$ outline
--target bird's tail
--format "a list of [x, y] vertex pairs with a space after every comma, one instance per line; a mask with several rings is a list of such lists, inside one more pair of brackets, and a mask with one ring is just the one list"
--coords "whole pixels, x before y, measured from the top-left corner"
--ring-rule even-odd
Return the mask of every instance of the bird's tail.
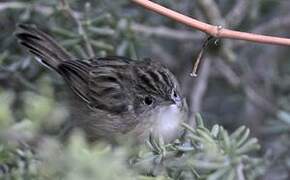
[[18, 29], [16, 32], [16, 36], [18, 39], [20, 44], [24, 46], [28, 49], [28, 51], [35, 55], [43, 64], [57, 71], [58, 69], [58, 65], [62, 62], [68, 60], [72, 58], [70, 54], [62, 47], [51, 37], [42, 31], [38, 29], [35, 25], [20, 24], [19, 26], [18, 24]]

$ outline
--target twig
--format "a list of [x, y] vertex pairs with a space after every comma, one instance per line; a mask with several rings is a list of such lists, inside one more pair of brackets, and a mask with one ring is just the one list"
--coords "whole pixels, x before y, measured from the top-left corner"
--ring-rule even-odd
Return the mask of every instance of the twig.
[[95, 54], [93, 50], [92, 46], [86, 33], [83, 27], [82, 23], [79, 18], [79, 17], [70, 7], [67, 1], [66, 0], [62, 0], [60, 1], [61, 3], [63, 8], [73, 20], [74, 20], [78, 27], [78, 31], [81, 36], [82, 36], [86, 46], [86, 48], [88, 52], [89, 57], [91, 58], [95, 56]]
[[[276, 17], [269, 21], [256, 27], [251, 31], [258, 33], [266, 32], [269, 31], [273, 31], [278, 29], [282, 29], [286, 28], [286, 27], [290, 27], [290, 14], [286, 14], [288, 15], [279, 16], [281, 17]], [[290, 28], [287, 28], [288, 29]]]
[[[225, 21], [222, 17], [221, 13], [217, 4], [214, 0], [197, 0], [197, 4], [201, 7], [199, 8], [202, 9], [203, 13], [207, 18], [210, 23], [212, 24], [221, 25], [216, 27], [222, 29], [223, 25], [225, 27], [227, 27], [227, 23]], [[233, 49], [232, 42], [230, 41], [223, 41], [223, 42], [220, 47], [220, 53], [226, 61], [230, 62], [234, 61], [235, 57]]]
[[191, 74], [190, 75], [194, 77], [197, 77], [197, 73], [199, 65], [203, 56], [204, 52], [208, 47], [210, 42], [214, 39], [213, 36], [209, 36], [205, 41], [203, 44], [202, 48], [198, 54], [198, 56], [195, 63], [194, 62], [194, 66]]
[[201, 31], [206, 33], [217, 38], [223, 38], [234, 39], [250, 41], [260, 43], [271, 44], [282, 45], [286, 45], [290, 46], [290, 39], [286, 38], [282, 38], [273, 36], [268, 36], [256, 34], [237, 31], [231, 30], [224, 28], [219, 28], [219, 26], [216, 26], [205, 23], [189, 17], [172, 10], [164, 7], [156, 3], [152, 2], [148, 0], [131, 0], [134, 2], [148, 9], [173, 19], [179, 22], [187, 25]]
[[[222, 17], [221, 13], [216, 2], [213, 0], [198, 0], [196, 1], [197, 3], [201, 10], [202, 8], [203, 13], [207, 18], [208, 21], [212, 24], [217, 24], [225, 26], [227, 26], [226, 22], [225, 21]], [[220, 55], [224, 57], [222, 58], [229, 62], [232, 62], [235, 58], [233, 50], [231, 43], [231, 41], [223, 41], [223, 42], [220, 47]], [[218, 26], [218, 28], [222, 29], [222, 26]]]
[[[290, 25], [290, 14], [288, 14], [283, 16], [277, 17], [276, 17], [267, 22], [264, 23], [256, 26], [255, 28], [251, 30], [251, 32], [260, 33], [266, 33], [271, 31], [272, 32], [279, 30], [279, 31], [284, 30], [285, 30], [289, 29]], [[234, 44], [234, 48], [239, 48], [245, 45], [246, 43], [241, 41]]]
[[144, 35], [151, 36], [155, 36], [162, 37], [170, 39], [181, 40], [188, 40], [186, 41], [195, 40], [200, 40], [203, 38], [201, 33], [197, 33], [190, 31], [185, 30], [181, 30], [173, 29], [162, 26], [156, 27], [146, 26], [141, 24], [133, 23], [132, 23], [130, 28], [135, 32], [139, 33], [143, 33]]

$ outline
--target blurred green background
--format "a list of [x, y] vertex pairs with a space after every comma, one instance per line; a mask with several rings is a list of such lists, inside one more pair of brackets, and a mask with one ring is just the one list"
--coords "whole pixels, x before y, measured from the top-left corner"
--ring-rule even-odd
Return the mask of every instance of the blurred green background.
[[[220, 40], [216, 45], [212, 45], [206, 53], [197, 78], [193, 78], [189, 76], [194, 61], [207, 35], [154, 13], [146, 10], [130, 1], [92, 0], [81, 1], [73, 0], [69, 1], [70, 11], [66, 8], [64, 1], [28, 0], [19, 1], [1, 0], [0, 5], [0, 128], [2, 132], [16, 124], [23, 122], [30, 122], [41, 131], [50, 132], [62, 121], [67, 117], [66, 102], [66, 93], [63, 80], [55, 73], [38, 64], [35, 60], [18, 45], [16, 39], [13, 35], [17, 23], [30, 23], [34, 24], [54, 37], [78, 58], [87, 58], [91, 56], [119, 55], [139, 59], [148, 57], [160, 61], [172, 70], [181, 83], [183, 92], [187, 98], [192, 116], [197, 112], [201, 113], [207, 126], [211, 127], [215, 123], [222, 125], [230, 132], [242, 125], [248, 126], [251, 130], [253, 136], [258, 137], [262, 146], [260, 156], [271, 160], [267, 172], [260, 179], [286, 180], [290, 178], [290, 57], [289, 47], [258, 44], [233, 40]], [[154, 1], [187, 15], [209, 23], [243, 31], [290, 37], [290, 1], [284, 0], [182, 0]], [[93, 49], [93, 55], [86, 46], [88, 42]]]

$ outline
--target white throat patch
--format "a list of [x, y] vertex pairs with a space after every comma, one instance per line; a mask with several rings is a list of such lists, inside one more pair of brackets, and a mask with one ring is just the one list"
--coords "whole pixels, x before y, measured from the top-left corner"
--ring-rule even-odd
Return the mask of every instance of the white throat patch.
[[177, 105], [173, 104], [172, 105], [164, 107], [162, 107], [158, 113], [156, 120], [153, 127], [152, 126], [152, 131], [153, 135], [158, 137], [160, 136], [165, 140], [169, 140], [169, 141], [175, 138], [180, 132], [180, 125], [183, 120], [184, 117], [182, 116], [184, 115], [180, 110]]

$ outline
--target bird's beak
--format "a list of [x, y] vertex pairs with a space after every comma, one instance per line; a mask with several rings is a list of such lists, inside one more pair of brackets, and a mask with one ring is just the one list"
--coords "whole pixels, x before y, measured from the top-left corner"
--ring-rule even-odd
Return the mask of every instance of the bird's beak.
[[183, 104], [183, 101], [186, 99], [184, 98], [177, 100], [169, 100], [162, 103], [161, 105], [164, 106], [176, 105], [177, 107], [182, 108]]

